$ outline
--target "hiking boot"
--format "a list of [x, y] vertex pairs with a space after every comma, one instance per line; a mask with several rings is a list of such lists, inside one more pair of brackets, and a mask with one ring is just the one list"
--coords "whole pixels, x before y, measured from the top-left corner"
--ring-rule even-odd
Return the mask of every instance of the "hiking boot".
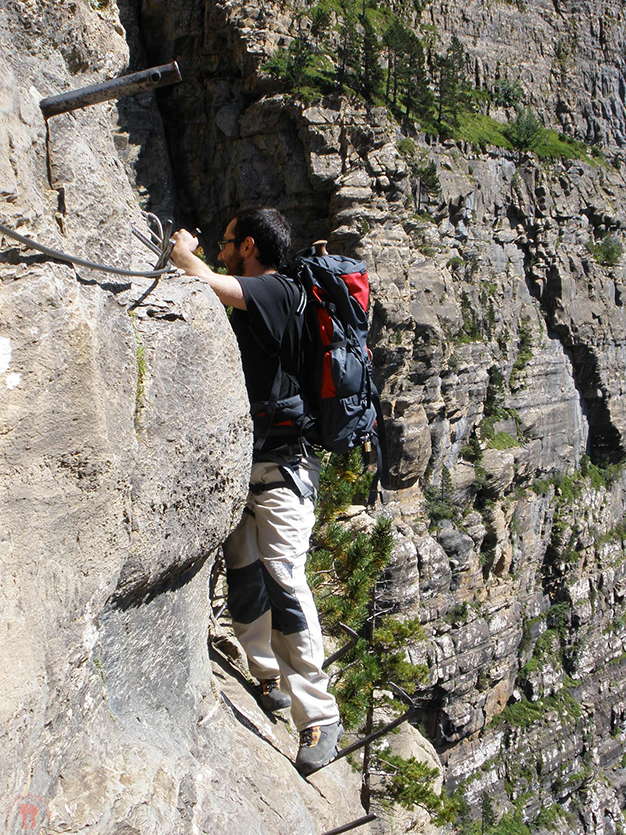
[[272, 712], [286, 708], [291, 706], [291, 700], [289, 695], [282, 693], [279, 688], [279, 679], [262, 679], [256, 687], [259, 704], [266, 710]]
[[296, 760], [295, 767], [303, 776], [310, 774], [335, 759], [338, 753], [338, 743], [343, 735], [343, 727], [340, 720], [332, 724], [307, 728], [300, 733], [300, 746]]

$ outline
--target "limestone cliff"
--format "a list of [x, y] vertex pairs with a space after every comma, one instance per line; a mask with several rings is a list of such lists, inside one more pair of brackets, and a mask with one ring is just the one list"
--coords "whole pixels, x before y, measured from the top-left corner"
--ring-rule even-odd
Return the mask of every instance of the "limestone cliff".
[[[393, 516], [398, 547], [389, 576], [389, 604], [405, 615], [420, 615], [428, 637], [410, 648], [411, 660], [429, 664], [421, 719], [441, 758], [448, 791], [461, 787], [476, 818], [485, 790], [501, 814], [516, 812], [532, 831], [611, 835], [623, 830], [625, 733], [624, 476], [616, 466], [626, 452], [624, 266], [601, 264], [593, 253], [606, 234], [623, 234], [626, 186], [619, 150], [624, 144], [623, 9], [618, 2], [431, 2], [421, 13], [421, 23], [463, 41], [478, 87], [519, 75], [544, 120], [616, 157], [542, 161], [530, 154], [435, 140], [413, 127], [399, 128], [384, 111], [333, 95], [313, 105], [277, 92], [260, 68], [275, 48], [290, 39], [291, 10], [283, 3], [142, 0], [100, 3], [5, 2], [0, 12], [3, 84], [0, 159], [2, 220], [50, 242], [119, 263], [141, 263], [127, 228], [131, 216], [140, 222], [139, 199], [203, 228], [209, 253], [235, 207], [252, 202], [273, 203], [291, 219], [299, 243], [328, 236], [334, 249], [365, 257], [373, 286], [372, 347], [391, 437], [394, 485], [385, 512]], [[9, 649], [3, 653], [3, 784], [8, 803], [25, 794], [49, 798], [50, 831], [188, 832], [314, 832], [356, 816], [356, 786], [330, 770], [318, 792], [301, 782], [274, 748], [290, 748], [222, 671], [211, 678], [206, 651], [206, 575], [212, 553], [238, 516], [246, 477], [248, 428], [234, 348], [222, 310], [193, 282], [163, 280], [129, 318], [127, 310], [150, 283], [121, 287], [23, 253], [6, 241], [0, 265], [3, 478], [2, 579]], [[186, 82], [175, 90], [119, 105], [103, 105], [44, 124], [37, 106], [39, 97], [122, 71], [178, 58]], [[418, 205], [418, 173], [425, 160], [435, 162], [440, 188]], [[277, 792], [252, 761], [261, 756], [280, 784]], [[416, 823], [397, 819], [405, 832]]]
[[[395, 516], [398, 544], [389, 601], [406, 614], [419, 614], [430, 636], [411, 656], [430, 665], [430, 686], [423, 691], [423, 719], [447, 768], [448, 789], [462, 787], [476, 816], [483, 791], [488, 790], [501, 814], [514, 811], [538, 832], [546, 821], [561, 832], [615, 833], [623, 825], [621, 679], [624, 635], [621, 596], [623, 476], [594, 466], [620, 460], [625, 452], [623, 266], [604, 267], [591, 253], [605, 235], [622, 233], [624, 180], [618, 157], [612, 166], [599, 159], [541, 162], [531, 154], [473, 148], [412, 133], [413, 148], [383, 111], [329, 97], [313, 107], [271, 92], [259, 68], [277, 44], [293, 35], [281, 5], [229, 4], [187, 6], [198, 25], [185, 43], [165, 3], [146, 0], [141, 5], [149, 54], [163, 61], [176, 52], [189, 69], [189, 89], [176, 92], [165, 108], [167, 131], [181, 153], [180, 192], [207, 232], [238, 204], [260, 200], [276, 203], [291, 216], [301, 241], [323, 234], [341, 251], [356, 252], [368, 262], [375, 295], [372, 335], [375, 365], [388, 412], [396, 492], [386, 510]], [[455, 33], [466, 47], [478, 86], [493, 84], [498, 77], [521, 78], [544, 121], [613, 152], [623, 144], [623, 10], [618, 3], [433, 3], [421, 15], [445, 38]], [[416, 211], [416, 168], [425, 159], [436, 162], [441, 192]]]

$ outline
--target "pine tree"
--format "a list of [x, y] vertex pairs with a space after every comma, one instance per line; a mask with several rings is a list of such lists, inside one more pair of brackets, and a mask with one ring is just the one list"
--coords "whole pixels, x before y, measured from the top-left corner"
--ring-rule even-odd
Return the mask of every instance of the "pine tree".
[[393, 104], [395, 108], [397, 100], [398, 86], [398, 78], [399, 66], [404, 58], [405, 29], [398, 19], [394, 18], [383, 34], [383, 44], [387, 51], [387, 57], [388, 65], [385, 98], [385, 104], [388, 104], [391, 91], [393, 89]]
[[516, 118], [508, 130], [507, 135], [516, 148], [523, 150], [532, 150], [538, 147], [545, 137], [545, 130], [541, 122], [530, 107], [522, 109], [518, 109]]
[[457, 824], [459, 828], [459, 832], [458, 835], [471, 835], [473, 827], [472, 828], [471, 808], [464, 794], [460, 794], [457, 801]]
[[327, 34], [330, 23], [330, 12], [325, 6], [317, 5], [310, 11], [311, 25], [311, 33], [315, 40], [315, 51], [319, 52], [319, 44], [320, 38], [324, 39]]
[[442, 466], [441, 483], [441, 501], [450, 501], [452, 496], [453, 483], [450, 471], [446, 465]]
[[496, 817], [490, 797], [486, 792], [483, 791], [481, 803], [481, 835], [487, 835], [492, 829], [496, 822]]
[[300, 30], [289, 47], [287, 59], [286, 76], [287, 80], [292, 84], [296, 91], [299, 91], [304, 79], [305, 71], [310, 61], [312, 54], [312, 48], [305, 33]]
[[339, 46], [338, 50], [339, 64], [337, 76], [337, 83], [340, 89], [346, 86], [356, 88], [358, 84], [357, 80], [360, 72], [360, 59], [362, 44], [362, 40], [357, 29], [356, 19], [349, 9], [343, 8], [343, 21], [339, 31]]
[[372, 102], [375, 96], [378, 92], [383, 78], [383, 70], [380, 64], [381, 45], [373, 25], [366, 14], [362, 21], [364, 31], [362, 45], [362, 88], [365, 101]]
[[447, 126], [455, 128], [458, 124], [458, 115], [463, 105], [467, 105], [469, 100], [469, 87], [466, 76], [465, 65], [465, 53], [456, 35], [454, 35], [445, 56], [437, 56], [435, 63], [437, 78], [437, 91], [436, 95], [437, 107], [437, 122], [440, 133], [445, 133]]
[[408, 60], [407, 84], [406, 88], [407, 96], [406, 112], [407, 118], [412, 113], [421, 121], [431, 119], [434, 97], [430, 88], [425, 66], [424, 50], [420, 41], [413, 33], [409, 33], [407, 46]]
[[416, 174], [417, 178], [416, 197], [416, 210], [420, 211], [422, 204], [422, 197], [427, 199], [437, 195], [441, 190], [436, 164], [433, 160], [429, 160], [422, 165], [417, 167]]
[[[376, 711], [383, 706], [393, 710], [399, 706], [389, 694], [389, 681], [411, 692], [426, 674], [425, 668], [406, 661], [406, 643], [421, 639], [423, 633], [417, 620], [402, 621], [381, 610], [379, 583], [394, 546], [390, 520], [379, 519], [370, 534], [355, 533], [337, 522], [337, 515], [351, 503], [366, 496], [369, 484], [362, 479], [360, 458], [356, 452], [346, 456], [332, 456], [322, 471], [316, 524], [307, 568], [322, 622], [326, 630], [338, 637], [340, 621], [354, 629], [360, 636], [356, 644], [339, 660], [334, 687], [344, 725], [367, 736], [376, 728]], [[409, 808], [419, 804], [443, 821], [450, 818], [452, 808], [432, 791], [432, 780], [437, 774], [412, 758], [405, 760], [382, 751], [373, 744], [364, 749], [362, 772], [362, 801], [365, 808], [369, 808], [371, 792], [370, 777], [372, 769], [384, 776], [388, 796]]]

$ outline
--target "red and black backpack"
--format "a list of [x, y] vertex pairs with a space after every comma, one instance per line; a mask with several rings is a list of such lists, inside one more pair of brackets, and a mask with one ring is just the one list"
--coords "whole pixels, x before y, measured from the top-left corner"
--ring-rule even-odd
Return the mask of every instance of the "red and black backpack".
[[388, 490], [387, 447], [379, 395], [373, 382], [370, 352], [367, 346], [369, 285], [366, 266], [362, 261], [326, 253], [325, 241], [318, 241], [311, 248], [299, 252], [289, 266], [288, 275], [303, 289], [300, 304], [293, 314], [301, 345], [297, 376], [299, 394], [286, 399], [279, 399], [283, 369], [280, 363], [269, 400], [251, 405], [256, 430], [255, 455], [257, 459], [272, 458], [276, 442], [299, 436], [332, 452], [344, 453], [361, 446], [365, 458], [374, 450], [378, 459], [377, 480]]
[[367, 346], [369, 287], [366, 265], [361, 261], [346, 257], [326, 254], [325, 242], [320, 241], [297, 255], [290, 269], [290, 274], [306, 292], [305, 325], [303, 335], [304, 367], [306, 371], [302, 386], [315, 413], [317, 442], [329, 451], [343, 453], [360, 446], [366, 450], [377, 449], [379, 461], [379, 475], [383, 488], [388, 486], [388, 466], [385, 434], [379, 396], [372, 378], [371, 356]]

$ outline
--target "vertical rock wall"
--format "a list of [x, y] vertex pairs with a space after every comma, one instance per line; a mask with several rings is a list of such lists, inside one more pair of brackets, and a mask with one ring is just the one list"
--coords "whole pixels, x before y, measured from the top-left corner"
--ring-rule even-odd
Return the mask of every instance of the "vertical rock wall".
[[[557, 803], [562, 832], [614, 834], [623, 823], [624, 694], [623, 477], [593, 469], [584, 453], [604, 462], [624, 455], [624, 266], [602, 267], [589, 251], [605, 233], [622, 234], [624, 177], [618, 166], [593, 160], [542, 162], [531, 156], [432, 142], [415, 131], [413, 152], [383, 111], [332, 97], [314, 106], [273, 94], [257, 67], [289, 34], [289, 11], [279, 5], [144, 2], [119, 4], [127, 30], [138, 21], [148, 64], [179, 58], [186, 84], [160, 97], [182, 213], [203, 226], [210, 249], [235, 207], [248, 202], [274, 203], [288, 214], [300, 242], [330, 235], [331, 247], [366, 258], [374, 291], [372, 345], [390, 429], [395, 487], [390, 503], [398, 545], [391, 573], [390, 604], [423, 620], [428, 640], [411, 648], [411, 658], [430, 668], [423, 718], [444, 761], [449, 789], [462, 788], [476, 811], [483, 790], [491, 792], [501, 814], [517, 806], [528, 823]], [[2, 773], [8, 824], [18, 825], [19, 798], [44, 799], [51, 831], [265, 831], [307, 832], [345, 819], [354, 785], [321, 787], [327, 797], [344, 798], [339, 812], [299, 779], [270, 744], [267, 726], [253, 742], [240, 713], [219, 709], [206, 656], [206, 559], [236, 520], [247, 475], [246, 409], [234, 345], [221, 308], [194, 282], [166, 280], [127, 316], [150, 282], [123, 283], [43, 261], [8, 243], [2, 254], [0, 373], [3, 431], [2, 587], [7, 615], [2, 701], [6, 732]], [[124, 107], [104, 105], [43, 124], [37, 105], [40, 96], [125, 70], [128, 44], [113, 4], [6, 2], [0, 17], [2, 75], [0, 173], [3, 220], [50, 243], [124, 265], [146, 263], [129, 235], [128, 218], [139, 218], [137, 194], [160, 208], [176, 204], [151, 96]], [[478, 83], [491, 84], [528, 42], [521, 73], [538, 108], [581, 138], [623, 144], [621, 8], [605, 3], [429, 5], [424, 13], [447, 36], [456, 31], [473, 58]], [[424, 160], [435, 161], [442, 191], [417, 207], [417, 169]], [[276, 793], [259, 775], [258, 762], [278, 776]], [[141, 37], [132, 31], [127, 40], [139, 56]]]
[[611, 149], [623, 148], [626, 140], [626, 89], [624, 82], [625, 59], [622, 48], [626, 21], [622, 4], [613, 0], [534, 0], [530, 2], [490, 2], [479, 0], [462, 5], [442, 0], [427, 4], [423, 17], [446, 40], [456, 33], [470, 56], [472, 73], [477, 86], [489, 88], [497, 78], [505, 78], [520, 82], [547, 126], [556, 126], [568, 135], [590, 143], [598, 143]]

